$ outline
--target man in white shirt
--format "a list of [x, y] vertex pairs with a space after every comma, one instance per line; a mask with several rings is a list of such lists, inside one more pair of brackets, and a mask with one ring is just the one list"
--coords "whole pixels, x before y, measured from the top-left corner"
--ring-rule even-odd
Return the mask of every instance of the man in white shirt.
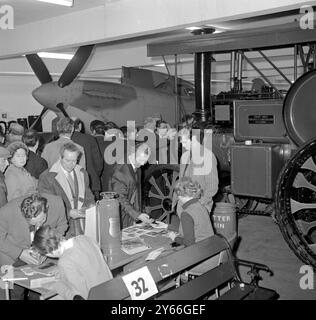
[[89, 187], [89, 178], [86, 170], [77, 164], [80, 153], [78, 146], [71, 141], [67, 143], [62, 145], [59, 151], [60, 159], [55, 162], [49, 170], [42, 173], [39, 179], [38, 188], [40, 192], [44, 192], [60, 196], [63, 200], [66, 208], [69, 225], [69, 229], [67, 233], [67, 237], [75, 236], [79, 234], [83, 234], [83, 229], [84, 209], [95, 204], [94, 197]]
[[136, 220], [149, 223], [152, 221], [147, 214], [141, 212], [141, 177], [139, 168], [145, 164], [146, 164], [150, 156], [150, 147], [144, 143], [137, 146], [135, 151], [129, 154], [128, 157], [129, 163], [122, 164], [118, 163], [116, 164], [110, 181], [111, 191], [115, 192], [119, 195], [119, 199], [121, 206], [121, 229], [131, 226]]

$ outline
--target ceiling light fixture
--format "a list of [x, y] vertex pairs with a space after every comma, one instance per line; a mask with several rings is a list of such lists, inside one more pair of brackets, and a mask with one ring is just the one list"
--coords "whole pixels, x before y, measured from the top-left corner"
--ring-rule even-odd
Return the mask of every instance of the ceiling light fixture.
[[72, 54], [53, 53], [47, 52], [39, 52], [38, 55], [42, 58], [58, 59], [71, 60], [74, 55]]
[[190, 31], [191, 33], [195, 35], [208, 34], [213, 34], [216, 30], [215, 28], [207, 25], [204, 25], [200, 26], [194, 26], [185, 28], [185, 29]]
[[186, 27], [185, 29], [190, 31], [199, 30], [201, 29], [201, 27], [193, 26], [191, 27]]
[[37, 0], [37, 1], [49, 3], [59, 5], [71, 7], [74, 5], [74, 0]]

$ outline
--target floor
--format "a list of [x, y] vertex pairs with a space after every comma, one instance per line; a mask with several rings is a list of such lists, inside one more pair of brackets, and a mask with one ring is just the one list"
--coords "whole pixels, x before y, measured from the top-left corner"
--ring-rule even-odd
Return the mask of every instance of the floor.
[[[303, 275], [298, 272], [303, 264], [290, 249], [283, 238], [278, 226], [271, 217], [259, 216], [251, 216], [249, 215], [238, 220], [238, 233], [241, 238], [237, 251], [237, 258], [254, 261], [265, 264], [274, 272], [274, 276], [270, 277], [267, 273], [261, 272], [263, 279], [260, 283], [261, 286], [273, 289], [280, 295], [280, 300], [316, 300], [316, 273], [314, 276], [314, 290], [308, 289], [304, 290], [300, 288], [300, 280]], [[244, 280], [250, 277], [246, 275], [245, 269], [241, 268], [241, 275]]]

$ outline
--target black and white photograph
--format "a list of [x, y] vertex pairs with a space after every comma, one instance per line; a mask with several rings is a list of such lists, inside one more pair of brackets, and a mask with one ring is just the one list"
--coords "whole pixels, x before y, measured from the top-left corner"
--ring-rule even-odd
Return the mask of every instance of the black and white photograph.
[[[28, 310], [28, 301], [37, 300], [36, 307], [44, 306], [43, 300], [68, 304], [72, 300], [86, 311], [95, 310], [95, 318], [127, 318], [188, 316], [208, 319], [213, 313], [215, 300], [316, 300], [316, 1], [288, 0], [0, 0], [0, 298], [9, 310], [12, 300], [21, 300]], [[83, 307], [94, 300], [95, 307]], [[147, 300], [141, 305], [133, 300]]]

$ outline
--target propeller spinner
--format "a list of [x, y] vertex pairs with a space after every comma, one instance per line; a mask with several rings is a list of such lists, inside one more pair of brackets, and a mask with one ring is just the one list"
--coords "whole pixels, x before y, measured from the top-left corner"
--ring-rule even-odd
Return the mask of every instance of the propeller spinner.
[[[52, 92], [54, 92], [53, 96], [57, 98], [64, 95], [58, 94], [58, 90], [63, 90], [63, 88], [71, 84], [78, 75], [89, 58], [94, 47], [94, 45], [86, 45], [79, 48], [65, 69], [57, 83], [53, 82], [53, 80], [46, 66], [41, 58], [37, 54], [33, 54], [25, 55], [33, 71], [38, 78], [42, 85], [40, 87], [33, 91], [33, 95], [36, 100], [43, 105], [47, 106], [51, 101], [50, 97]], [[65, 117], [69, 117], [65, 110], [63, 101], [55, 101], [54, 103], [56, 108], [63, 113]], [[47, 107], [44, 107], [40, 115], [36, 121], [32, 124], [31, 128], [33, 128], [36, 124], [42, 117], [48, 109]]]

